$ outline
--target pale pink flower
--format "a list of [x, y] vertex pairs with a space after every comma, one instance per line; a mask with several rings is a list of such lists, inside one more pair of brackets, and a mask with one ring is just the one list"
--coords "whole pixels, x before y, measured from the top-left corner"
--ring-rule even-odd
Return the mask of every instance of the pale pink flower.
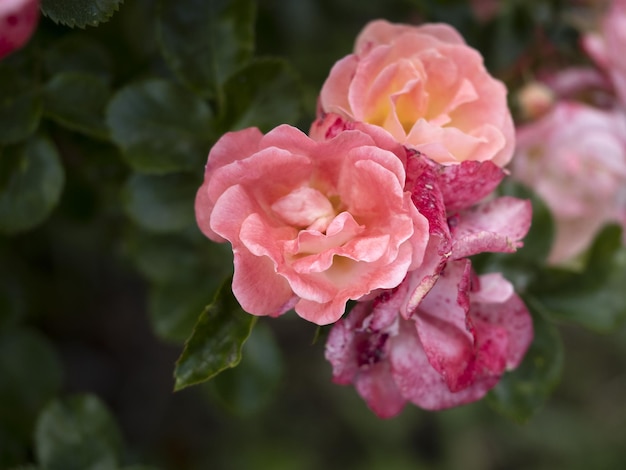
[[491, 161], [501, 167], [507, 164], [512, 155], [514, 144], [514, 127], [507, 103], [505, 86], [488, 73], [479, 52], [467, 45], [456, 30], [445, 24], [428, 24], [420, 26], [399, 25], [377, 20], [368, 24], [357, 38], [354, 53], [340, 60], [335, 64], [322, 88], [319, 100], [319, 118], [323, 120], [327, 113], [335, 113], [347, 120], [356, 121], [383, 128], [399, 142], [408, 147], [422, 152], [435, 161], [444, 164], [454, 164], [466, 161]]
[[623, 106], [626, 106], [626, 56], [624, 52], [626, 48], [626, 0], [613, 0], [609, 9], [602, 21], [600, 31], [593, 33], [589, 33], [583, 37], [583, 46], [587, 52], [603, 70], [607, 72], [612, 82], [616, 92]]
[[422, 264], [429, 239], [429, 221], [411, 201], [412, 193], [406, 190], [405, 149], [384, 133], [374, 137], [358, 130], [346, 130], [330, 140], [314, 141], [293, 127], [282, 125], [263, 136], [258, 129], [252, 128], [226, 134], [215, 144], [209, 155], [203, 184], [197, 194], [195, 210], [199, 227], [211, 240], [231, 242], [233, 248], [235, 269], [232, 289], [245, 311], [257, 315], [279, 315], [293, 307], [301, 317], [321, 325], [337, 321], [344, 312], [347, 300], [358, 299], [379, 289], [393, 288], [401, 283], [407, 272]]
[[514, 292], [512, 286], [499, 274], [488, 274], [478, 277], [472, 274], [469, 260], [450, 261], [432, 289], [408, 317], [401, 314], [406, 296], [410, 294], [408, 282], [370, 302], [360, 302], [348, 315], [333, 326], [326, 345], [326, 357], [332, 364], [334, 382], [341, 384], [353, 384], [370, 408], [380, 417], [387, 418], [398, 414], [406, 402], [411, 402], [422, 408], [436, 410], [460, 405], [480, 399], [496, 384], [503, 373], [518, 366], [533, 338], [532, 320], [523, 302]]
[[556, 226], [555, 240], [548, 261], [553, 264], [567, 262], [588, 248], [594, 237], [604, 224], [611, 222], [625, 223], [626, 219], [626, 118], [619, 111], [607, 111], [572, 102], [559, 102], [551, 111], [538, 121], [523, 126], [518, 129], [517, 152], [511, 168], [512, 176], [534, 190], [544, 201], [552, 213]]
[[0, 0], [0, 58], [1, 58], [22, 47], [29, 39], [35, 30], [39, 16], [39, 0]]

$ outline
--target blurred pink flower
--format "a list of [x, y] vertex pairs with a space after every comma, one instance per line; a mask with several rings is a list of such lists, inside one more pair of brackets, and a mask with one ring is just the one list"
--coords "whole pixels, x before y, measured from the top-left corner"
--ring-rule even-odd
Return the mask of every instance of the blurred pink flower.
[[506, 98], [507, 91], [503, 84], [488, 73], [478, 52], [467, 45], [456, 30], [445, 24], [428, 24], [420, 26], [399, 25], [377, 20], [368, 24], [357, 38], [354, 52], [336, 63], [322, 88], [319, 101], [319, 117], [322, 121], [327, 113], [335, 113], [347, 120], [358, 121], [385, 129], [401, 144], [425, 154], [436, 162], [450, 164], [466, 161], [491, 161], [501, 167], [507, 164], [512, 155], [514, 146], [514, 129]]
[[200, 229], [214, 241], [230, 241], [233, 247], [235, 270], [232, 290], [245, 311], [257, 315], [279, 315], [293, 307], [301, 317], [321, 325], [337, 321], [344, 312], [347, 300], [360, 298], [376, 290], [397, 287], [407, 274], [422, 263], [429, 239], [429, 221], [411, 201], [412, 193], [406, 190], [406, 150], [383, 132], [373, 136], [357, 130], [347, 130], [328, 140], [314, 141], [293, 127], [282, 125], [263, 136], [256, 127], [225, 134], [215, 145], [209, 154], [204, 181], [196, 197], [196, 216]]
[[501, 0], [470, 0], [470, 5], [475, 16], [478, 20], [482, 22], [486, 22], [494, 18], [498, 13], [500, 9], [501, 5]]
[[0, 0], [0, 59], [25, 45], [35, 30], [39, 16], [39, 0]]
[[532, 320], [523, 302], [514, 292], [512, 286], [500, 274], [488, 274], [478, 277], [473, 274], [468, 260], [450, 261], [432, 289], [409, 316], [401, 315], [406, 296], [410, 294], [410, 279], [395, 290], [387, 293], [368, 303], [360, 302], [346, 318], [336, 323], [330, 333], [326, 347], [326, 357], [332, 364], [334, 382], [341, 384], [353, 384], [368, 405], [379, 417], [388, 418], [399, 413], [407, 401], [425, 409], [436, 410], [460, 405], [480, 399], [497, 383], [502, 373], [519, 365], [533, 337]]
[[604, 71], [609, 75], [622, 106], [626, 106], [626, 56], [624, 52], [626, 48], [626, 0], [613, 0], [601, 24], [600, 31], [583, 36], [583, 46], [587, 52]]
[[601, 110], [577, 103], [564, 101], [558, 103], [551, 111], [539, 120], [518, 128], [517, 153], [511, 165], [512, 176], [534, 190], [545, 202], [551, 211], [556, 225], [555, 239], [549, 259], [549, 263], [564, 263], [586, 250], [601, 227], [608, 222], [626, 223], [626, 119], [621, 112]]

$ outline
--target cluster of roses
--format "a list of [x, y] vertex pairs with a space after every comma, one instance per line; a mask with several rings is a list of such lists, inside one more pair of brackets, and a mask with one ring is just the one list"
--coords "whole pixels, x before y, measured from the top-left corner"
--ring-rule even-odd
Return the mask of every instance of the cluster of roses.
[[517, 129], [517, 153], [511, 166], [512, 176], [533, 189], [545, 202], [551, 211], [555, 221], [555, 238], [548, 262], [555, 264], [570, 263], [587, 250], [599, 230], [607, 223], [617, 223], [626, 228], [626, 54], [626, 0], [614, 0], [606, 3], [608, 7], [595, 31], [583, 35], [582, 47], [598, 66], [579, 66], [546, 74], [537, 82], [529, 84], [520, 94], [519, 100], [530, 121]]
[[[336, 383], [353, 384], [372, 410], [382, 418], [398, 414], [407, 401], [427, 409], [441, 409], [477, 400], [495, 385], [503, 372], [518, 366], [533, 337], [532, 320], [523, 302], [499, 272], [477, 276], [468, 257], [483, 252], [514, 252], [531, 225], [530, 202], [514, 198], [492, 196], [514, 151], [514, 129], [503, 84], [489, 75], [478, 52], [468, 46], [453, 28], [440, 24], [412, 26], [375, 21], [367, 25], [356, 40], [355, 51], [335, 64], [320, 93], [318, 117], [307, 134], [284, 124], [264, 135], [254, 127], [225, 134], [210, 151], [203, 184], [197, 194], [195, 209], [199, 227], [212, 241], [232, 243], [235, 269], [232, 290], [244, 309], [254, 315], [278, 316], [293, 308], [304, 319], [320, 325], [333, 324], [325, 349]], [[350, 313], [344, 316], [348, 300], [357, 301]]]

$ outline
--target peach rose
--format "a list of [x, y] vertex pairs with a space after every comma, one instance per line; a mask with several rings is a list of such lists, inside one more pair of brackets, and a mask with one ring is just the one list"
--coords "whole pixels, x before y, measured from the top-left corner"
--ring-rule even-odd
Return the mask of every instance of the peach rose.
[[230, 241], [234, 254], [233, 292], [243, 308], [251, 314], [277, 316], [292, 308], [303, 318], [320, 325], [334, 322], [342, 316], [347, 300], [359, 299], [373, 291], [397, 287], [408, 272], [422, 263], [429, 237], [429, 223], [411, 201], [411, 192], [405, 190], [404, 148], [391, 139], [384, 141], [357, 130], [346, 131], [329, 140], [317, 142], [293, 127], [281, 125], [264, 136], [256, 127], [225, 134], [210, 151], [203, 184], [197, 194], [195, 207], [198, 226], [213, 241]]
[[555, 238], [548, 262], [556, 264], [566, 262], [586, 250], [601, 227], [608, 222], [626, 223], [626, 118], [621, 112], [600, 110], [579, 103], [562, 101], [540, 120], [518, 128], [518, 148], [511, 168], [513, 177], [533, 189], [545, 202], [552, 213], [556, 226]]
[[39, 0], [2, 0], [0, 3], [0, 58], [5, 56], [24, 45], [33, 33], [37, 24], [39, 16]]
[[368, 24], [357, 38], [354, 53], [342, 59], [335, 64], [322, 88], [319, 100], [319, 117], [323, 119], [326, 113], [335, 113], [348, 120], [359, 121], [383, 128], [402, 144], [425, 154], [436, 162], [450, 164], [466, 161], [491, 161], [501, 167], [507, 164], [512, 155], [514, 146], [514, 126], [507, 103], [505, 86], [488, 73], [478, 52], [467, 45], [456, 30], [445, 24], [430, 24], [419, 26], [399, 25], [377, 20]]

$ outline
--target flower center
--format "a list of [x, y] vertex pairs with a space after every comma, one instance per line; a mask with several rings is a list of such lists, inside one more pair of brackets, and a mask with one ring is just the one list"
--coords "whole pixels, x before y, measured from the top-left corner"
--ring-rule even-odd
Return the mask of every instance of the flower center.
[[325, 195], [315, 189], [304, 186], [296, 189], [273, 203], [271, 208], [279, 217], [283, 221], [288, 224], [302, 229], [315, 230], [321, 232], [325, 232], [330, 223], [336, 215], [333, 205]]

